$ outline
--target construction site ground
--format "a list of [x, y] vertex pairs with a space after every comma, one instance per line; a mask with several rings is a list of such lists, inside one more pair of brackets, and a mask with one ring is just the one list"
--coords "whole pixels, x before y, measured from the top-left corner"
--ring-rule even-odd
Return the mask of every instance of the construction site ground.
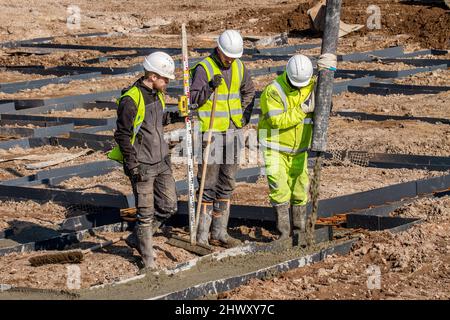
[[[289, 35], [289, 44], [320, 43], [320, 38], [310, 30], [306, 11], [315, 1], [208, 1], [200, 3], [177, 0], [170, 2], [157, 0], [147, 3], [131, 0], [125, 5], [110, 0], [99, 2], [80, 0], [75, 3], [82, 9], [81, 29], [75, 33], [110, 32], [111, 36], [88, 38], [71, 36], [66, 27], [66, 5], [49, 1], [18, 1], [2, 0], [0, 42], [56, 36], [54, 43], [104, 46], [180, 48], [180, 20], [187, 23], [190, 47], [215, 47], [214, 36], [226, 28], [238, 28], [243, 35], [263, 37], [285, 32]], [[206, 298], [217, 299], [450, 299], [450, 196], [439, 198], [419, 199], [393, 212], [392, 216], [423, 218], [423, 222], [399, 233], [362, 231], [361, 238], [347, 256], [329, 256], [325, 261], [260, 280], [254, 279], [236, 289]], [[339, 39], [338, 54], [370, 51], [401, 44], [407, 52], [430, 48], [448, 50], [450, 18], [449, 10], [439, 6], [412, 5], [402, 1], [377, 0], [367, 1], [343, 0], [342, 16], [343, 22], [366, 24], [368, 5], [380, 6], [382, 29], [370, 30], [366, 27]], [[332, 115], [328, 132], [328, 149], [450, 157], [450, 125], [443, 123], [427, 123], [416, 119], [375, 121]], [[379, 188], [403, 182], [445, 175], [450, 172], [412, 169], [393, 169], [371, 168], [334, 160], [326, 160], [323, 167], [319, 198], [325, 199]], [[389, 95], [361, 94], [346, 91], [333, 96], [333, 111], [363, 112], [372, 114], [449, 119], [449, 91], [432, 94], [397, 94]], [[143, 62], [143, 56], [87, 63], [86, 60], [128, 53], [124, 51], [103, 53], [95, 50], [77, 50], [57, 51], [42, 55], [33, 48], [2, 48], [0, 52], [0, 82], [5, 83], [43, 79], [55, 76], [19, 73], [1, 68], [8, 65], [23, 66], [36, 65], [48, 68], [58, 66], [129, 67]], [[0, 231], [9, 229], [31, 241], [43, 233], [56, 232], [64, 220], [77, 214], [77, 208], [52, 202], [1, 199], [0, 204]], [[83, 298], [120, 298], [114, 290], [94, 291], [86, 290], [93, 286], [108, 284], [136, 276], [140, 266], [139, 254], [121, 241], [114, 245], [87, 255], [81, 265]], [[30, 266], [28, 259], [41, 253], [10, 253], [0, 257], [0, 284], [32, 288], [66, 290], [67, 265]], [[133, 83], [139, 75], [104, 75], [96, 79], [78, 80], [10, 93], [0, 92], [0, 99], [45, 99], [122, 89]], [[94, 193], [131, 194], [131, 185], [119, 166], [106, 174], [86, 178], [72, 177], [51, 188]], [[155, 235], [155, 252], [158, 269], [169, 269], [198, 256], [185, 250], [166, 244], [168, 228], [164, 228]], [[232, 204], [270, 207], [267, 180], [261, 176], [256, 183], [238, 182], [232, 198]], [[446, 68], [393, 79], [394, 84], [450, 86], [450, 71]], [[267, 243], [278, 237], [277, 231], [265, 227], [246, 225], [231, 228], [230, 233], [239, 239]], [[17, 147], [7, 150], [0, 149], [0, 159], [36, 154], [78, 153], [84, 149], [48, 145], [29, 149]], [[146, 292], [158, 292], [166, 284], [175, 288], [174, 279], [148, 277], [127, 290], [127, 298], [144, 298]], [[11, 159], [0, 163], [0, 181], [36, 174], [40, 170], [28, 170], [25, 166], [36, 161]], [[409, 64], [372, 62], [338, 62], [338, 69], [397, 71], [417, 68]], [[44, 115], [55, 117], [109, 118], [117, 116], [114, 108], [88, 110], [79, 108], [67, 111], [53, 111]], [[107, 160], [105, 153], [93, 150], [77, 158], [46, 169], [53, 169]], [[94, 243], [123, 236], [125, 232], [100, 232], [85, 239], [71, 248], [87, 248]], [[245, 260], [236, 262], [236, 269], [220, 270], [220, 266], [212, 265], [210, 272], [217, 272], [224, 276], [247, 271], [255, 265]], [[381, 289], [369, 290], [367, 286], [367, 270], [375, 265], [381, 269]], [[283, 65], [287, 62], [268, 58], [244, 63], [248, 69], [256, 69]], [[263, 267], [305, 252], [295, 251], [262, 258]], [[260, 91], [277, 76], [273, 74], [254, 77], [255, 88]], [[185, 164], [172, 163], [175, 180], [186, 179]], [[450, 59], [449, 54], [418, 56], [412, 59]], [[12, 294], [1, 298], [34, 298], [32, 294]], [[309, 55], [320, 54], [320, 47], [298, 52]], [[183, 123], [166, 127], [166, 133], [183, 127]], [[0, 247], [18, 244], [12, 240], [0, 243]], [[205, 279], [198, 275], [192, 275], [192, 283]], [[114, 130], [105, 130], [95, 134], [112, 135]], [[208, 53], [191, 52], [191, 57], [199, 57]], [[253, 167], [257, 164], [243, 163], [242, 168]], [[252, 42], [245, 39], [245, 47], [252, 48]], [[178, 200], [187, 200], [186, 195], [180, 195]], [[169, 103], [175, 103], [176, 99], [170, 96]], [[49, 188], [45, 184], [33, 188]], [[182, 71], [177, 69], [178, 80]], [[138, 6], [148, 6], [137, 11]]]

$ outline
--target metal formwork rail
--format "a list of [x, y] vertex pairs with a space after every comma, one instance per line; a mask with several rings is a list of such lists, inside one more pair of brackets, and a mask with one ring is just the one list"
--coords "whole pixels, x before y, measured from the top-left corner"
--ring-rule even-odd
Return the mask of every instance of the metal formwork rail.
[[0, 83], [0, 91], [6, 93], [15, 93], [21, 90], [28, 89], [33, 89], [40, 88], [47, 85], [52, 84], [63, 84], [68, 83], [75, 80], [80, 80], [93, 79], [101, 77], [101, 72], [94, 72], [92, 73], [87, 73], [76, 75], [67, 76], [44, 79], [35, 80], [18, 82], [8, 83]]
[[[27, 121], [6, 120], [0, 120], [0, 135], [8, 135], [26, 137], [38, 137], [57, 136], [71, 131], [75, 128], [72, 123], [53, 122], [34, 121], [26, 122]], [[24, 126], [30, 124], [37, 126], [34, 128], [20, 127], [20, 125]], [[7, 125], [17, 125], [17, 127], [12, 127]], [[0, 147], [1, 149], [1, 142]]]
[[414, 121], [418, 121], [435, 124], [450, 124], [450, 119], [440, 118], [427, 117], [413, 116], [405, 116], [373, 114], [365, 113], [361, 112], [341, 111], [337, 111], [332, 113], [332, 115], [356, 119], [361, 120], [384, 121], [389, 120]]

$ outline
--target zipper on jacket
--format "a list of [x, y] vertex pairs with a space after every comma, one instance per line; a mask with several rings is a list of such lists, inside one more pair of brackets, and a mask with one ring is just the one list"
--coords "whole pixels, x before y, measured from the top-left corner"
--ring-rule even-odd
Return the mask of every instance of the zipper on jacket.
[[[161, 161], [163, 160], [162, 153], [162, 147], [161, 134], [159, 130], [158, 123], [159, 117], [155, 117], [155, 128], [158, 134], [159, 139], [160, 151], [160, 155]], [[157, 102], [156, 104], [158, 108], [161, 102], [158, 96], [159, 95], [156, 95]], [[156, 110], [155, 111], [158, 115], [158, 112], [159, 110], [154, 109]], [[161, 104], [161, 108], [162, 110], [162, 106]], [[161, 122], [162, 124], [162, 120], [161, 118]]]

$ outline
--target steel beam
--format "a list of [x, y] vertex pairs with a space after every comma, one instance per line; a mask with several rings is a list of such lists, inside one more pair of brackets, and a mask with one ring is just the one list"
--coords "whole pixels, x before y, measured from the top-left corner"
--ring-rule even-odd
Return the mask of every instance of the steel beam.
[[10, 123], [14, 123], [21, 124], [16, 121], [0, 120], [0, 134], [7, 135], [15, 135], [25, 137], [46, 137], [55, 136], [73, 131], [74, 127], [72, 123], [50, 122], [45, 122], [33, 121], [29, 123], [37, 125], [41, 124], [41, 126], [36, 128], [12, 127], [2, 127], [2, 126]]
[[411, 95], [424, 94], [438, 94], [438, 93], [450, 90], [443, 86], [440, 91], [433, 88], [427, 88], [424, 86], [417, 86], [417, 88], [404, 87], [404, 88], [399, 87], [377, 86], [364, 87], [360, 86], [348, 86], [347, 91], [360, 94], [372, 94], [385, 96], [393, 94]]
[[445, 65], [450, 68], [450, 59], [416, 59], [400, 58], [396, 58], [394, 59], [382, 59], [383, 62], [388, 63], [401, 63], [422, 67], [426, 66], [439, 65]]
[[338, 116], [357, 119], [360, 120], [383, 121], [389, 120], [412, 121], [418, 121], [430, 123], [435, 124], [450, 124], [450, 119], [440, 118], [425, 117], [411, 116], [384, 115], [365, 113], [361, 112], [341, 111], [332, 112], [334, 116]]
[[16, 109], [24, 109], [45, 106], [51, 106], [61, 104], [80, 104], [84, 102], [90, 102], [101, 99], [109, 99], [120, 96], [120, 90], [113, 90], [111, 91], [107, 91], [95, 93], [78, 95], [68, 96], [58, 98], [42, 99], [28, 99], [4, 100], [2, 101], [9, 102], [14, 102]]
[[80, 242], [86, 237], [96, 232], [121, 232], [129, 230], [127, 222], [122, 222], [116, 224], [97, 227], [88, 230], [84, 230], [71, 233], [64, 233], [57, 236], [53, 236], [52, 238], [46, 239], [20, 244], [13, 246], [0, 248], [0, 256], [15, 252], [29, 252], [41, 250], [63, 250], [67, 249], [67, 247]]
[[0, 91], [6, 93], [14, 93], [21, 90], [28, 89], [33, 89], [40, 88], [47, 85], [52, 84], [61, 84], [68, 83], [75, 80], [81, 80], [92, 79], [101, 77], [101, 73], [97, 72], [88, 73], [77, 75], [59, 77], [35, 80], [25, 81], [21, 82], [5, 83], [0, 83]]
[[23, 120], [40, 121], [44, 121], [68, 123], [72, 123], [73, 125], [80, 126], [88, 125], [89, 126], [95, 126], [116, 125], [116, 117], [104, 118], [99, 119], [97, 118], [87, 118], [65, 117], [53, 117], [41, 115], [33, 115], [11, 114], [1, 114], [1, 120]]
[[374, 50], [366, 52], [354, 53], [342, 55], [338, 55], [338, 61], [358, 62], [359, 61], [371, 61], [375, 58], [397, 57], [404, 56], [403, 46], [395, 46], [397, 47], [392, 47], [379, 50]]
[[425, 67], [416, 68], [405, 70], [395, 71], [373, 70], [360, 70], [342, 69], [338, 69], [335, 74], [335, 77], [344, 77], [349, 74], [353, 74], [359, 76], [364, 76], [371, 75], [380, 78], [393, 78], [406, 77], [414, 74], [431, 71], [439, 69], [446, 69], [448, 65], [444, 64], [436, 65]]
[[407, 224], [409, 225], [413, 222], [417, 223], [421, 219], [417, 218], [413, 218], [391, 217], [381, 216], [361, 214], [347, 214], [346, 218], [347, 228], [352, 228], [356, 229], [361, 228], [366, 229], [370, 231], [379, 231], [387, 229], [392, 229]]

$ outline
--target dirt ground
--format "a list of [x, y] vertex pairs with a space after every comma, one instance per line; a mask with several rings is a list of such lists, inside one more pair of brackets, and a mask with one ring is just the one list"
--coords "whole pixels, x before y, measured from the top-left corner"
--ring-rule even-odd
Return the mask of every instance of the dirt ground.
[[328, 150], [351, 150], [366, 151], [384, 153], [419, 154], [424, 155], [449, 156], [450, 138], [450, 133], [448, 125], [423, 123], [418, 121], [405, 121], [389, 120], [381, 122], [379, 121], [361, 121], [350, 118], [335, 117], [330, 119], [329, 130], [328, 135], [329, 139]]
[[90, 109], [77, 108], [69, 111], [56, 111], [52, 110], [44, 116], [61, 117], [86, 118], [94, 118], [98, 119], [103, 118], [111, 118], [117, 115], [117, 109], [108, 109], [110, 108], [100, 109], [96, 108]]
[[218, 296], [219, 299], [333, 299], [415, 299], [435, 299], [448, 300], [450, 296], [449, 286], [450, 282], [450, 205], [450, 197], [421, 200], [397, 210], [399, 216], [424, 218], [425, 222], [396, 235], [386, 231], [366, 233], [363, 239], [354, 247], [348, 256], [329, 256], [325, 261], [309, 266], [284, 273], [269, 280], [250, 280], [248, 284]]

